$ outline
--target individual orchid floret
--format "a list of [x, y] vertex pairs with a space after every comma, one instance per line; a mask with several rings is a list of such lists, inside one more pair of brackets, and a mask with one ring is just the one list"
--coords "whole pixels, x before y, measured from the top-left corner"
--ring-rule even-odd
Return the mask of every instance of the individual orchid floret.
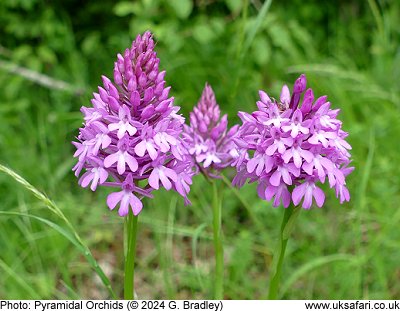
[[126, 216], [131, 209], [134, 215], [138, 215], [143, 207], [141, 199], [144, 195], [150, 197], [152, 191], [161, 187], [174, 190], [184, 197], [186, 203], [190, 202], [187, 197], [193, 174], [192, 158], [186, 150], [185, 142], [180, 136], [183, 130], [184, 118], [178, 114], [179, 107], [174, 106], [174, 98], [169, 96], [170, 87], [166, 86], [165, 71], [159, 71], [159, 60], [154, 49], [155, 44], [151, 32], [146, 32], [135, 39], [131, 47], [125, 50], [123, 54], [118, 54], [114, 67], [114, 82], [104, 76], [102, 77], [103, 85], [91, 100], [93, 107], [81, 107], [84, 118], [84, 123], [77, 138], [78, 142], [72, 142], [77, 149], [74, 155], [79, 160], [73, 169], [77, 177], [85, 170], [78, 183], [83, 187], [89, 186], [94, 192], [98, 186], [116, 187], [121, 189], [108, 195], [107, 204], [111, 210], [119, 205], [119, 216]]
[[317, 185], [328, 180], [330, 188], [335, 188], [336, 194], [341, 203], [350, 200], [350, 195], [346, 185], [345, 177], [355, 168], [348, 166], [351, 161], [349, 151], [351, 147], [345, 139], [348, 134], [341, 129], [342, 122], [336, 118], [340, 110], [332, 110], [326, 96], [322, 96], [314, 101], [314, 94], [311, 88], [306, 90], [306, 75], [302, 75], [296, 80], [292, 96], [288, 88], [285, 84], [282, 89], [279, 103], [263, 91], [259, 91], [260, 99], [257, 103], [258, 110], [250, 114], [239, 112], [242, 123], [234, 140], [237, 147], [238, 156], [234, 164], [238, 172], [233, 181], [234, 186], [242, 187], [247, 180], [258, 183], [258, 193], [261, 198], [267, 200], [273, 200], [273, 207], [282, 204], [285, 208], [289, 206], [291, 202], [296, 206], [301, 204], [303, 208], [309, 209], [315, 200], [317, 207], [322, 207], [325, 200], [325, 193]]
[[189, 154], [192, 155], [195, 162], [203, 172], [210, 176], [208, 173], [217, 173], [226, 167], [231, 165], [237, 156], [236, 145], [233, 140], [238, 128], [237, 124], [228, 130], [227, 114], [220, 118], [220, 109], [216, 101], [214, 93], [210, 85], [206, 84], [201, 97], [197, 105], [190, 114], [190, 126], [184, 124], [184, 138], [188, 148]]

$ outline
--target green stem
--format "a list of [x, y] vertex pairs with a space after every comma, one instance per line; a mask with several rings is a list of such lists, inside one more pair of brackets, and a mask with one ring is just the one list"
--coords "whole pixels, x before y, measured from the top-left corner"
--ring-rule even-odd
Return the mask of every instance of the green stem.
[[217, 186], [217, 182], [213, 181], [213, 199], [212, 203], [213, 217], [213, 236], [214, 240], [215, 260], [215, 273], [214, 296], [214, 300], [219, 300], [223, 299], [223, 288], [224, 266], [224, 255], [222, 239], [221, 218], [222, 201], [219, 195], [218, 187]]
[[124, 299], [129, 300], [134, 300], [134, 263], [136, 247], [136, 241], [137, 229], [138, 217], [133, 215], [132, 211], [130, 211], [127, 218], [125, 225], [126, 235], [126, 239], [125, 241], [127, 244], [125, 260], [124, 288]]
[[282, 269], [283, 262], [286, 248], [289, 237], [291, 232], [293, 228], [294, 222], [298, 215], [300, 209], [290, 205], [289, 207], [284, 209], [284, 214], [281, 226], [278, 244], [274, 254], [272, 265], [272, 269], [271, 274], [272, 278], [270, 282], [268, 297], [268, 299], [272, 300], [276, 300], [278, 298], [278, 294]]

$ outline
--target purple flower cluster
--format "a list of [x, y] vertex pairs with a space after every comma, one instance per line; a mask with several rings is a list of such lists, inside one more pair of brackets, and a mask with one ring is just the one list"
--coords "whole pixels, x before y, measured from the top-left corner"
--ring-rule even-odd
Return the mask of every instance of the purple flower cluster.
[[226, 113], [220, 119], [220, 109], [216, 101], [214, 93], [210, 85], [206, 84], [201, 97], [197, 105], [190, 114], [190, 126], [184, 124], [184, 139], [187, 145], [189, 154], [192, 155], [195, 161], [201, 168], [205, 172], [210, 172], [212, 170], [217, 172], [230, 165], [238, 155], [233, 138], [238, 129], [238, 125], [233, 126], [228, 132], [227, 128], [228, 122]]
[[164, 77], [166, 71], [159, 71], [159, 60], [154, 49], [154, 42], [150, 32], [146, 32], [142, 36], [138, 35], [131, 48], [126, 49], [123, 55], [119, 54], [114, 69], [114, 83], [103, 75], [103, 87], [98, 87], [99, 91], [91, 101], [93, 107], [81, 107], [85, 122], [80, 130], [78, 141], [73, 143], [77, 149], [74, 155], [79, 159], [73, 170], [78, 177], [84, 168], [84, 173], [78, 181], [83, 188], [89, 185], [93, 191], [100, 185], [118, 187], [122, 190], [108, 194], [107, 203], [112, 210], [120, 203], [119, 216], [127, 216], [130, 207], [135, 215], [139, 214], [143, 206], [139, 197], [144, 196], [151, 197], [151, 192], [161, 186], [168, 190], [173, 189], [185, 198], [185, 202], [189, 202], [187, 198], [193, 173], [191, 156], [187, 152], [180, 135], [183, 130], [184, 118], [177, 113], [180, 108], [173, 105], [174, 98], [169, 96], [170, 87], [166, 87]]
[[180, 108], [174, 105], [174, 98], [169, 96], [170, 87], [165, 86], [165, 71], [159, 71], [159, 60], [154, 49], [154, 42], [150, 31], [137, 37], [123, 55], [118, 54], [114, 69], [114, 82], [102, 75], [103, 84], [93, 96], [92, 107], [82, 107], [84, 122], [74, 145], [77, 149], [74, 155], [79, 160], [73, 169], [82, 187], [90, 186], [93, 192], [99, 186], [118, 187], [119, 191], [108, 194], [107, 204], [111, 210], [119, 205], [118, 215], [126, 216], [131, 208], [134, 215], [138, 215], [143, 207], [141, 197], [152, 197], [152, 191], [163, 187], [167, 190], [174, 190], [184, 197], [186, 205], [190, 203], [188, 196], [193, 175], [200, 171], [212, 177], [228, 166], [235, 166], [238, 171], [232, 183], [240, 188], [247, 182], [258, 182], [258, 194], [264, 200], [273, 200], [273, 205], [287, 207], [292, 203], [309, 210], [314, 200], [320, 208], [325, 201], [325, 194], [317, 185], [328, 180], [329, 186], [335, 189], [340, 202], [349, 201], [350, 197], [345, 178], [355, 168], [349, 167], [351, 146], [344, 139], [349, 135], [341, 129], [342, 123], [337, 118], [339, 110], [332, 110], [326, 96], [315, 99], [312, 89], [306, 89], [306, 79], [303, 74], [296, 80], [292, 95], [285, 84], [282, 89], [279, 102], [269, 96], [263, 91], [259, 92], [258, 110], [252, 113], [238, 112], [243, 124], [234, 126], [228, 130], [227, 115], [220, 116], [220, 110], [211, 87], [207, 83], [197, 105], [190, 114], [190, 125], [184, 125], [184, 119], [178, 112]]
[[[279, 206], [281, 202], [284, 207], [288, 207], [291, 201], [297, 206], [302, 201], [302, 207], [308, 209], [312, 206], [313, 197], [318, 207], [322, 207], [325, 199], [325, 193], [317, 186], [317, 182], [324, 183], [327, 178], [331, 188], [335, 187], [336, 195], [342, 203], [350, 200], [350, 195], [346, 185], [345, 178], [354, 168], [348, 166], [350, 162], [350, 155], [348, 151], [351, 147], [344, 139], [349, 135], [341, 129], [342, 122], [336, 118], [340, 109], [332, 110], [326, 96], [320, 97], [314, 101], [314, 95], [312, 89], [306, 89], [306, 77], [302, 74], [295, 82], [292, 96], [286, 84], [283, 86], [279, 103], [262, 91], [258, 92], [261, 100], [257, 102], [258, 110], [250, 114], [243, 112], [238, 112], [243, 124], [234, 140], [237, 145], [239, 156], [234, 164], [237, 168], [238, 172], [233, 181], [236, 186], [241, 187], [247, 180], [258, 183], [258, 194], [262, 199], [269, 200], [274, 199], [273, 206]], [[301, 96], [304, 95], [300, 106]]]

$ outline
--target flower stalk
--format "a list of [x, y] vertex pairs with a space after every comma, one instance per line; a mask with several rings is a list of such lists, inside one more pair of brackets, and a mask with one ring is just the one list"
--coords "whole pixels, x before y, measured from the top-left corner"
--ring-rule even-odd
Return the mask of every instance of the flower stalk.
[[223, 243], [221, 223], [222, 205], [222, 197], [219, 191], [218, 186], [216, 180], [213, 183], [213, 199], [212, 203], [213, 217], [213, 237], [215, 256], [215, 272], [214, 295], [214, 299], [219, 300], [223, 299], [223, 289], [224, 267], [224, 256]]
[[301, 209], [300, 207], [296, 207], [291, 204], [290, 206], [284, 209], [284, 213], [283, 218], [280, 229], [279, 240], [276, 249], [274, 253], [273, 258], [271, 273], [272, 278], [271, 279], [269, 288], [268, 299], [273, 300], [278, 299], [279, 289], [283, 263], [287, 244], [289, 238], [293, 228], [296, 219]]
[[134, 300], [134, 266], [136, 250], [136, 240], [138, 224], [138, 216], [134, 216], [134, 214], [130, 211], [127, 218], [125, 222], [126, 240], [125, 238], [126, 248], [125, 264], [124, 279], [124, 299], [129, 300]]
[[238, 129], [238, 124], [228, 129], [228, 124], [227, 115], [221, 116], [220, 108], [216, 101], [215, 95], [210, 85], [206, 84], [204, 90], [198, 103], [190, 114], [190, 125], [184, 125], [184, 132], [183, 137], [188, 151], [197, 167], [196, 173], [201, 173], [207, 181], [211, 183], [213, 188], [212, 211], [213, 217], [213, 236], [215, 260], [214, 299], [219, 300], [223, 299], [224, 259], [223, 242], [221, 225], [222, 203], [221, 193], [223, 192], [218, 188], [219, 184], [217, 180], [222, 170], [232, 164], [237, 156], [236, 147], [235, 143], [233, 139]]

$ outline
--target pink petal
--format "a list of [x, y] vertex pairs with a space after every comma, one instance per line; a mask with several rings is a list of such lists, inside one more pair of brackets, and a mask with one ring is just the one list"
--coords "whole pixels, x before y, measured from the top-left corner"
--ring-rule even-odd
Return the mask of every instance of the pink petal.
[[140, 102], [140, 95], [138, 91], [134, 91], [130, 96], [130, 102], [133, 104], [131, 105], [135, 107], [139, 106]]
[[126, 152], [125, 153], [125, 160], [129, 167], [132, 172], [133, 172], [137, 171], [138, 167], [138, 163], [136, 159], [132, 156]]
[[88, 186], [92, 179], [93, 179], [94, 175], [92, 172], [86, 172], [82, 177], [80, 185], [84, 188]]
[[267, 186], [265, 192], [265, 196], [266, 200], [271, 200], [271, 198], [275, 195], [277, 188], [278, 187], [272, 186]]
[[117, 166], [117, 170], [120, 175], [121, 175], [125, 172], [126, 168], [126, 165], [124, 153], [127, 153], [125, 152], [123, 153], [119, 152], [119, 154]]
[[108, 135], [104, 134], [106, 135], [103, 135], [102, 140], [102, 147], [103, 149], [108, 147], [111, 143], [111, 139]]
[[263, 159], [264, 157], [265, 165], [265, 171], [266, 173], [270, 172], [274, 165], [275, 165], [275, 161], [273, 157], [264, 156]]
[[283, 138], [281, 141], [277, 142], [278, 147], [278, 151], [281, 155], [282, 154], [286, 151], [286, 147], [283, 141]]
[[159, 177], [158, 168], [154, 168], [150, 175], [148, 179], [149, 185], [154, 189], [159, 189]]
[[248, 161], [246, 166], [247, 168], [248, 173], [252, 173], [255, 169], [259, 161], [259, 159], [255, 157], [253, 158]]
[[325, 195], [323, 191], [319, 188], [315, 186], [313, 193], [314, 198], [318, 207], [322, 207], [325, 200]]
[[146, 140], [143, 140], [137, 144], [134, 149], [135, 152], [138, 156], [143, 157], [145, 153], [146, 149]]
[[267, 148], [267, 149], [265, 153], [270, 156], [272, 156], [277, 149], [278, 148], [276, 144], [275, 143], [271, 145]]
[[304, 162], [302, 166], [303, 170], [309, 175], [311, 176], [313, 173], [314, 164], [315, 163], [311, 162], [310, 163]]
[[290, 173], [296, 177], [298, 177], [300, 174], [300, 169], [296, 167], [293, 163], [289, 163], [286, 167]]
[[302, 160], [300, 156], [298, 151], [297, 150], [293, 150], [293, 160], [296, 167], [300, 168], [302, 163]]
[[280, 95], [280, 99], [281, 103], [288, 104], [290, 103], [290, 93], [289, 89], [287, 85], [284, 85], [282, 88], [281, 94]]
[[212, 157], [211, 155], [207, 155], [203, 164], [204, 168], [206, 168], [210, 166], [212, 162]]
[[104, 183], [107, 179], [108, 177], [108, 173], [105, 169], [101, 168], [97, 169], [99, 170], [100, 182], [100, 184]]
[[143, 207], [143, 205], [141, 201], [134, 195], [132, 194], [130, 197], [130, 204], [132, 208], [133, 214], [136, 216], [140, 213]]
[[288, 146], [292, 146], [293, 144], [293, 138], [289, 137], [285, 138], [284, 136], [282, 139], [281, 137], [281, 140], [284, 144]]
[[292, 180], [290, 175], [287, 169], [285, 168], [281, 168], [281, 172], [283, 181], [287, 184], [290, 185], [292, 184]]
[[284, 132], [287, 132], [292, 130], [292, 125], [286, 125], [281, 127]]
[[327, 158], [323, 157], [322, 157], [318, 160], [320, 160], [321, 165], [325, 167], [328, 171], [332, 171], [333, 169], [333, 165], [332, 161]]
[[117, 137], [121, 140], [124, 135], [126, 131], [126, 125], [124, 122], [122, 125], [121, 123], [117, 133]]
[[97, 187], [99, 179], [99, 174], [97, 171], [94, 176], [92, 184], [90, 188], [93, 191], [95, 191]]
[[275, 186], [279, 186], [280, 184], [281, 176], [281, 172], [277, 170], [272, 174], [272, 175], [269, 180], [271, 184], [271, 185]]
[[126, 129], [131, 137], [132, 136], [135, 134], [136, 134], [137, 130], [137, 129], [128, 123], [126, 125]]
[[121, 200], [122, 197], [124, 193], [124, 191], [119, 191], [121, 192], [115, 192], [108, 195], [107, 200], [107, 204], [110, 209], [113, 210], [116, 206]]
[[82, 153], [83, 151], [82, 145], [78, 147], [78, 148], [73, 155], [73, 157], [76, 157]]
[[165, 133], [166, 139], [171, 145], [176, 145], [177, 143], [177, 142], [176, 138], [170, 135], [166, 134]]
[[119, 129], [120, 125], [117, 123], [112, 123], [108, 125], [108, 129], [111, 131], [113, 131]]
[[267, 94], [268, 93], [263, 92], [265, 91], [260, 90], [259, 93], [260, 98], [262, 102], [266, 104], [271, 103], [271, 100]]
[[149, 142], [146, 144], [147, 150], [151, 159], [154, 160], [157, 158], [158, 154], [152, 143]]
[[257, 176], [260, 176], [264, 167], [264, 158], [261, 156], [259, 160], [259, 162], [257, 166], [256, 173]]
[[308, 209], [311, 207], [312, 203], [312, 198], [313, 190], [311, 186], [309, 185], [307, 185], [304, 197], [304, 200], [302, 206], [303, 208]]
[[164, 173], [163, 169], [162, 171], [161, 169], [159, 172], [159, 177], [161, 181], [162, 184], [166, 190], [170, 190], [172, 186], [171, 182], [170, 181]]
[[305, 193], [307, 185], [307, 183], [303, 183], [295, 187], [292, 193], [292, 198], [294, 205], [296, 205], [297, 206], [299, 204]]
[[116, 152], [116, 153], [108, 155], [104, 160], [104, 167], [107, 167], [105, 168], [111, 167], [114, 163], [118, 161], [120, 154], [120, 152]]
[[265, 196], [266, 186], [265, 188], [265, 183], [261, 182], [262, 183], [258, 183], [257, 188], [257, 193], [258, 195], [261, 199], [266, 200]]
[[299, 133], [299, 129], [298, 126], [293, 126], [292, 129], [291, 133], [291, 137], [295, 138], [298, 134]]
[[313, 160], [314, 156], [310, 151], [302, 149], [301, 152], [301, 156], [309, 163]]
[[177, 174], [176, 173], [173, 169], [168, 168], [164, 168], [164, 170], [163, 170], [166, 176], [170, 178], [172, 181], [176, 182], [178, 178]]
[[273, 207], [279, 207], [281, 202], [280, 201], [280, 197], [277, 195], [276, 195], [273, 202]]
[[281, 196], [283, 204], [284, 207], [286, 208], [290, 205], [291, 197], [290, 193], [285, 186], [282, 190], [282, 194]]
[[125, 118], [125, 115], [126, 117], [129, 113], [129, 110], [126, 105], [122, 105], [119, 110], [118, 115], [119, 119], [121, 120]]
[[304, 134], [308, 134], [309, 133], [309, 129], [305, 127], [301, 126], [299, 126], [300, 131]]
[[345, 140], [341, 140], [340, 143], [341, 145], [347, 149], [351, 150], [352, 149], [351, 145], [346, 142]]
[[308, 142], [311, 144], [315, 144], [313, 145], [319, 144], [319, 141], [316, 135], [317, 134], [313, 134], [308, 140]]
[[118, 211], [119, 216], [124, 216], [128, 215], [129, 211], [129, 205], [130, 193], [127, 193], [125, 190], [121, 201], [120, 207]]

